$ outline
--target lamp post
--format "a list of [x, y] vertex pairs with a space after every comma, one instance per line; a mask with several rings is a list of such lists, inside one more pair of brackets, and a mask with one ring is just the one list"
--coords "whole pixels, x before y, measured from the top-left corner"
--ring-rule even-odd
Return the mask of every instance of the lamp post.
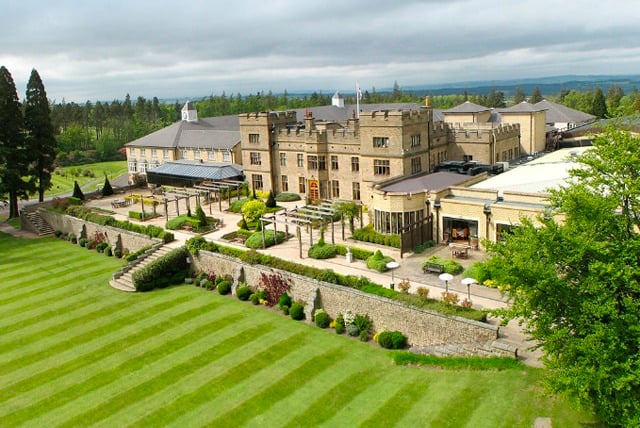
[[439, 275], [439, 279], [445, 282], [445, 289], [448, 294], [448, 282], [452, 280], [453, 278], [453, 276], [451, 274], [447, 273], [443, 273]]
[[387, 270], [388, 268], [391, 272], [391, 282], [390, 286], [391, 290], [394, 290], [395, 286], [394, 281], [394, 269], [398, 268], [401, 265], [397, 262], [393, 261], [386, 263]]
[[486, 222], [485, 239], [489, 240], [489, 228], [491, 213], [491, 207], [490, 202], [486, 202], [484, 205], [483, 212], [486, 218]]
[[439, 211], [441, 207], [441, 203], [439, 198], [434, 201], [434, 209], [436, 213], [436, 217], [435, 221], [436, 225], [436, 238], [435, 240], [436, 246], [439, 242]]
[[470, 286], [473, 284], [477, 284], [477, 282], [474, 278], [466, 277], [461, 280], [461, 283], [467, 286], [467, 288], [468, 300], [471, 301], [470, 294]]

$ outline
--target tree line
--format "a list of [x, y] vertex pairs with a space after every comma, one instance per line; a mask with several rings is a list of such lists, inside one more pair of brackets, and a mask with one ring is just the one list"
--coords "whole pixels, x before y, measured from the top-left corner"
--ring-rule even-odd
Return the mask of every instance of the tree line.
[[8, 200], [11, 218], [19, 216], [18, 198], [27, 199], [30, 193], [38, 192], [40, 202], [44, 197], [44, 193], [51, 185], [51, 174], [55, 168], [56, 144], [49, 103], [43, 83], [37, 71], [33, 68], [27, 85], [24, 105], [20, 102], [12, 76], [7, 68], [3, 66], [0, 69], [0, 198], [4, 201]]

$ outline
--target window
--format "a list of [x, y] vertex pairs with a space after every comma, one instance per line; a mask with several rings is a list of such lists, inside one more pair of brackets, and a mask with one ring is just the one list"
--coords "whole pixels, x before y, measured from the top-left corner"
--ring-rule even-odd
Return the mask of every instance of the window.
[[360, 190], [360, 183], [358, 182], [353, 182], [352, 185], [352, 199], [355, 200], [359, 200], [361, 199]]
[[149, 170], [156, 168], [160, 165], [159, 164], [157, 160], [155, 160], [151, 162], [148, 167]]
[[253, 189], [258, 190], [263, 190], [263, 184], [262, 175], [260, 174], [252, 174], [252, 185]]
[[181, 150], [181, 157], [182, 159], [186, 159], [187, 157], [187, 150], [183, 150], [185, 149]]
[[284, 167], [286, 166], [286, 153], [280, 153], [280, 165]]
[[261, 165], [261, 154], [258, 152], [250, 152], [250, 164], [253, 165]]
[[146, 173], [147, 167], [147, 163], [144, 161], [139, 163], [139, 172], [142, 173]]
[[131, 156], [135, 156], [135, 148], [131, 147], [129, 149], [129, 155]]
[[318, 168], [318, 156], [313, 155], [309, 155], [307, 159], [308, 165], [308, 169], [311, 170], [317, 170]]
[[302, 154], [297, 154], [297, 166], [301, 168], [305, 167], [304, 166], [304, 155]]
[[411, 172], [412, 174], [416, 174], [422, 171], [421, 161], [421, 157], [411, 158]]
[[157, 149], [151, 149], [151, 155], [153, 159], [157, 158]]
[[259, 134], [251, 133], [249, 135], [249, 143], [255, 144], [259, 144]]
[[165, 150], [167, 149], [163, 150], [163, 157], [164, 159], [168, 159], [169, 157], [169, 150]]
[[374, 159], [374, 175], [390, 175], [390, 161], [386, 160]]
[[134, 173], [137, 172], [137, 164], [135, 160], [133, 161], [128, 162], [128, 170], [130, 173]]
[[299, 177], [298, 183], [299, 181], [299, 187], [298, 192], [302, 194], [305, 194], [306, 192], [306, 181], [305, 177]]
[[223, 152], [223, 162], [231, 162], [231, 153], [230, 151], [227, 151]]
[[326, 157], [324, 156], [318, 156], [318, 169], [321, 170], [326, 170]]
[[207, 159], [210, 161], [215, 161], [216, 155], [214, 151], [209, 151], [207, 155]]
[[288, 192], [289, 188], [288, 187], [288, 176], [284, 175], [282, 175], [281, 178], [281, 191], [284, 192]]
[[332, 180], [331, 183], [331, 187], [332, 197], [336, 199], [340, 197], [339, 181], [337, 180]]
[[140, 152], [141, 157], [147, 156], [146, 155], [146, 149], [142, 148], [141, 147]]
[[387, 137], [373, 137], [373, 147], [376, 148], [387, 148], [389, 144], [389, 138]]
[[359, 158], [357, 157], [351, 157], [351, 168], [352, 172], [359, 172]]
[[411, 138], [411, 147], [416, 147], [420, 146], [420, 135], [418, 134], [416, 135], [412, 135]]
[[331, 158], [331, 169], [334, 170], [338, 170], [338, 156], [334, 155], [332, 155]]
[[199, 160], [201, 159], [201, 154], [199, 150], [195, 150], [194, 153], [194, 159]]

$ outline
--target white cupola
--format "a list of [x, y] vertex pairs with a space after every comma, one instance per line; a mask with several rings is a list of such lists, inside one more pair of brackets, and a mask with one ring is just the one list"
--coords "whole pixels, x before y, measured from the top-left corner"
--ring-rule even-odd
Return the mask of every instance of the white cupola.
[[182, 111], [182, 119], [183, 121], [192, 122], [197, 122], [198, 120], [197, 111], [193, 105], [190, 101], [187, 101], [183, 107], [181, 111]]

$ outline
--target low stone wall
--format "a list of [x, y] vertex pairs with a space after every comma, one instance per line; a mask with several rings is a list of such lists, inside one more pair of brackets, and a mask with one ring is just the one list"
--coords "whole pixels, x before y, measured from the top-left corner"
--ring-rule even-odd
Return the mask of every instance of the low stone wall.
[[368, 314], [374, 322], [374, 331], [389, 330], [397, 330], [404, 333], [413, 347], [426, 348], [445, 345], [452, 349], [456, 349], [455, 354], [462, 355], [503, 356], [517, 357], [517, 349], [494, 342], [498, 339], [499, 331], [498, 327], [484, 323], [453, 316], [448, 316], [428, 310], [408, 306], [396, 301], [329, 283], [322, 282], [306, 277], [258, 265], [248, 265], [235, 258], [200, 250], [199, 255], [194, 257], [193, 267], [198, 271], [212, 272], [218, 275], [233, 275], [240, 266], [243, 271], [242, 280], [254, 287], [260, 283], [262, 273], [278, 273], [290, 281], [291, 287], [289, 294], [293, 300], [303, 302], [307, 305], [313, 304], [324, 309], [332, 318], [349, 311], [355, 314]]
[[79, 239], [84, 230], [87, 239], [91, 239], [95, 236], [96, 232], [100, 232], [104, 234], [106, 238], [106, 242], [111, 246], [115, 246], [120, 238], [121, 247], [123, 251], [134, 252], [144, 247], [158, 243], [162, 243], [162, 239], [152, 238], [146, 235], [122, 229], [104, 225], [100, 225], [67, 215], [55, 213], [41, 208], [39, 211], [40, 216], [50, 224], [54, 230], [59, 230], [66, 234], [73, 233]]

